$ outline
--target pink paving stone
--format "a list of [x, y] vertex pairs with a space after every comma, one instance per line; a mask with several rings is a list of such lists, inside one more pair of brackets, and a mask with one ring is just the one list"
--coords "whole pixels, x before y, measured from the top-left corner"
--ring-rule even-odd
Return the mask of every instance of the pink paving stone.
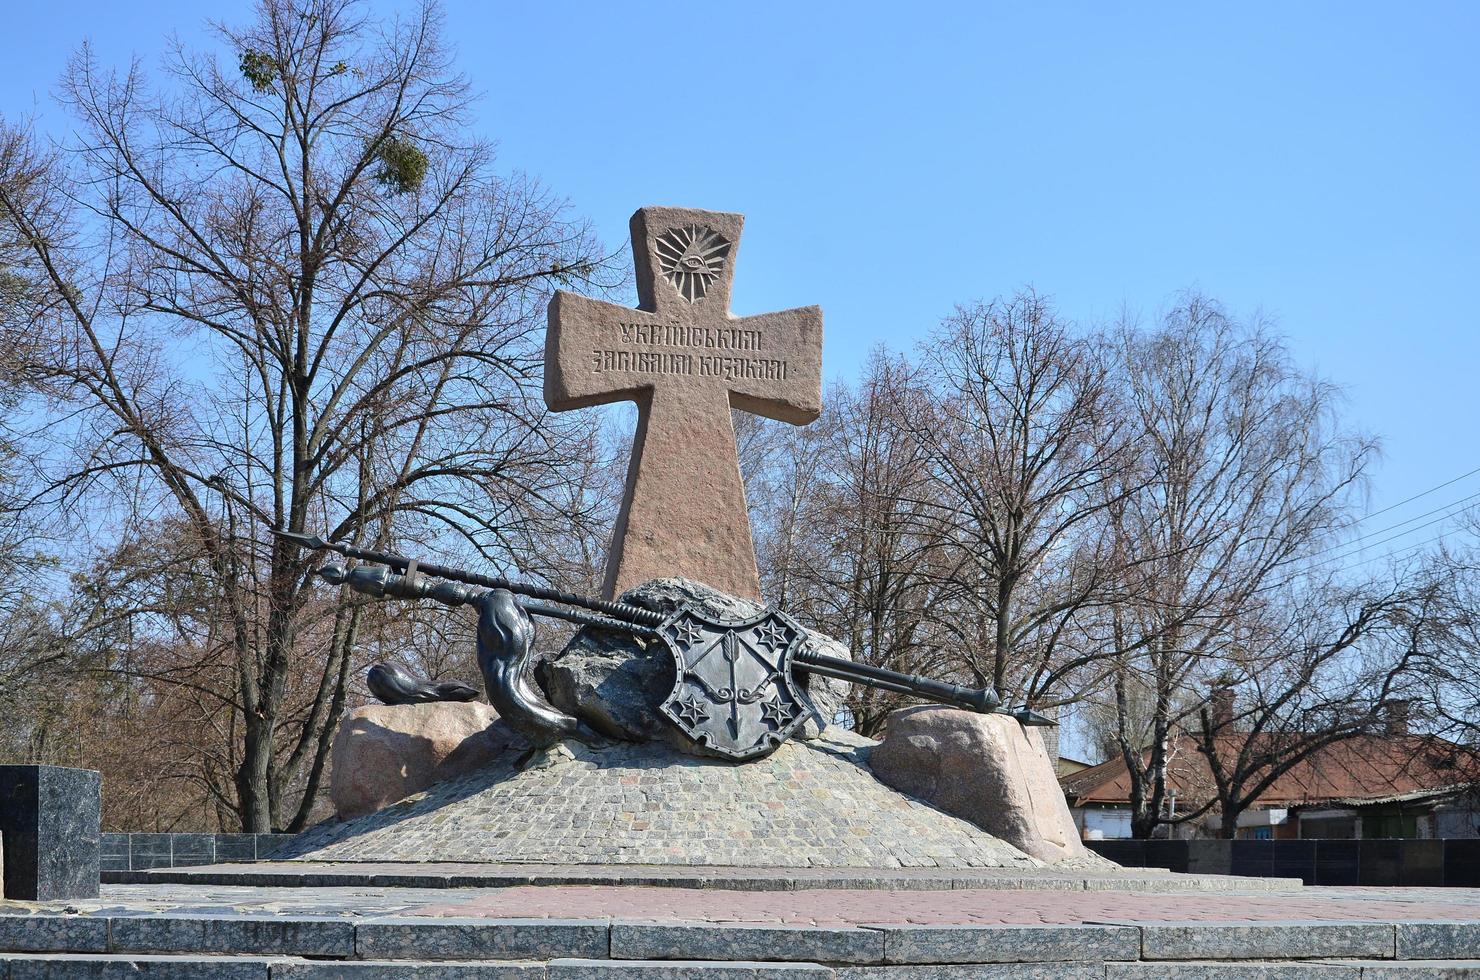
[[1088, 922], [1273, 921], [1480, 921], [1480, 907], [1472, 903], [1378, 898], [1366, 890], [1324, 889], [1318, 897], [1301, 894], [1177, 894], [964, 889], [943, 891], [805, 890], [790, 892], [723, 891], [657, 887], [588, 886], [511, 887], [462, 901], [430, 904], [407, 913], [416, 915], [503, 918], [622, 918], [657, 921], [693, 921], [824, 925], [919, 924], [1075, 924]]

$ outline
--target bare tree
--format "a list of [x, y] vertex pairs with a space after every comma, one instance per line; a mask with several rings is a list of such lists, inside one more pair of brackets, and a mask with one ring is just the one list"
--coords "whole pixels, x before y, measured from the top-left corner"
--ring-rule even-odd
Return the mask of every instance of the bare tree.
[[932, 535], [950, 552], [951, 599], [937, 604], [940, 628], [951, 634], [978, 682], [989, 682], [1005, 693], [1026, 688], [1035, 666], [1046, 663], [1074, 612], [1093, 600], [1104, 579], [1105, 564], [1082, 550], [1082, 534], [1106, 506], [1107, 490], [1127, 451], [1106, 359], [1096, 338], [1075, 334], [1040, 296], [1028, 291], [1008, 300], [962, 308], [920, 349], [921, 380], [934, 397], [900, 410], [934, 473], [924, 504]]
[[[8, 758], [49, 758], [49, 711], [57, 697], [46, 676], [65, 667], [72, 655], [57, 606], [48, 600], [45, 588], [37, 588], [51, 563], [37, 545], [37, 521], [24, 505], [33, 487], [17, 422], [29, 412], [21, 368], [34, 342], [21, 328], [35, 287], [24, 271], [25, 244], [0, 228], [0, 336], [15, 337], [15, 342], [0, 344], [0, 715], [8, 720], [0, 734], [0, 751]], [[14, 134], [0, 133], [0, 175], [20, 193], [30, 192], [35, 172], [26, 166], [24, 150], [27, 131], [19, 128]]]
[[[534, 541], [569, 504], [560, 464], [578, 438], [545, 418], [535, 389], [541, 301], [551, 284], [585, 280], [600, 268], [592, 239], [532, 182], [494, 176], [489, 146], [466, 139], [468, 86], [452, 72], [435, 7], [423, 6], [405, 21], [374, 24], [349, 0], [263, 0], [251, 26], [218, 29], [227, 58], [175, 48], [167, 61], [168, 89], [152, 92], [137, 65], [120, 77], [102, 71], [85, 47], [64, 76], [63, 91], [80, 124], [77, 141], [61, 154], [44, 153], [12, 128], [5, 141], [18, 168], [0, 181], [0, 225], [25, 251], [23, 333], [47, 341], [20, 366], [27, 383], [57, 409], [30, 438], [52, 478], [46, 501], [160, 548], [208, 582], [189, 631], [204, 678], [195, 684], [241, 749], [222, 793], [243, 830], [298, 829], [309, 818], [345, 694], [363, 607], [313, 608], [306, 558], [268, 532], [323, 527], [329, 536], [385, 546], [404, 539], [456, 541], [493, 561], [525, 558], [539, 571]], [[163, 520], [176, 532], [155, 538]]]
[[[932, 596], [940, 592], [939, 578], [929, 567], [939, 556], [922, 532], [921, 508], [930, 474], [921, 447], [898, 418], [897, 407], [912, 398], [929, 397], [921, 387], [907, 392], [912, 370], [903, 358], [880, 349], [872, 354], [856, 387], [836, 384], [827, 394], [823, 418], [807, 428], [747, 423], [738, 429], [764, 587], [769, 597], [848, 646], [855, 660], [911, 672], [941, 673], [955, 666], [928, 614]], [[850, 724], [864, 735], [880, 733], [888, 712], [902, 703], [898, 695], [856, 686], [847, 695]]]
[[1480, 747], [1480, 676], [1474, 668], [1480, 653], [1480, 550], [1475, 545], [1480, 536], [1480, 513], [1472, 508], [1460, 515], [1445, 544], [1433, 555], [1415, 559], [1427, 565], [1440, 584], [1439, 640], [1421, 668], [1422, 700], [1429, 710], [1429, 721], [1435, 731], [1472, 748]]
[[[1291, 589], [1278, 609], [1240, 625], [1238, 646], [1224, 661], [1219, 681], [1234, 699], [1221, 715], [1204, 702], [1192, 734], [1211, 774], [1213, 793], [1204, 804], [1180, 814], [1178, 821], [1194, 819], [1211, 810], [1218, 812], [1222, 837], [1233, 838], [1239, 817], [1279, 779], [1323, 751], [1367, 733], [1389, 738], [1388, 752], [1423, 752], [1453, 755], [1453, 746], [1428, 738], [1415, 738], [1409, 746], [1393, 740], [1405, 735], [1420, 666], [1434, 654], [1442, 614], [1442, 589], [1433, 581], [1347, 588], [1340, 594], [1309, 594]], [[1401, 717], [1402, 732], [1390, 728], [1393, 717]], [[1473, 765], [1467, 765], [1464, 779], [1474, 777]], [[1453, 756], [1448, 763], [1459, 771], [1459, 759]]]
[[[818, 542], [823, 561], [805, 573], [814, 599], [815, 616], [848, 646], [858, 661], [912, 673], [940, 673], [955, 669], [929, 611], [940, 591], [939, 552], [924, 513], [931, 473], [925, 452], [901, 420], [900, 405], [919, 415], [923, 410], [917, 403], [930, 393], [912, 384], [910, 367], [900, 356], [875, 351], [855, 394], [839, 399], [827, 454], [826, 512], [811, 532], [826, 535]], [[901, 699], [886, 692], [856, 686], [849, 691], [848, 706], [856, 730], [876, 736]]]
[[[1129, 770], [1133, 832], [1148, 837], [1165, 813], [1168, 753], [1176, 726], [1201, 700], [1188, 695], [1221, 670], [1238, 641], [1239, 629], [1257, 620], [1299, 565], [1346, 520], [1347, 506], [1375, 450], [1371, 440], [1348, 433], [1336, 421], [1336, 390], [1297, 371], [1282, 344], [1259, 328], [1242, 328], [1206, 299], [1189, 295], [1151, 332], [1123, 325], [1119, 337], [1128, 416], [1134, 427], [1135, 460], [1108, 494], [1109, 537], [1117, 551], [1117, 600], [1103, 615], [1083, 620], [1094, 641], [1119, 659], [1113, 692], [1118, 706], [1117, 743]], [[1153, 697], [1149, 728], [1134, 723], [1129, 695], [1135, 673]]]

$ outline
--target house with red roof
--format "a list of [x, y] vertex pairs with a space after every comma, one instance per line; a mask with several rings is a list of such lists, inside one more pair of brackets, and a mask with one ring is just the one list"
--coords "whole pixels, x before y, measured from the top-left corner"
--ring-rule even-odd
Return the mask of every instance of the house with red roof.
[[[1237, 837], [1260, 839], [1338, 839], [1480, 837], [1480, 813], [1473, 790], [1480, 775], [1480, 757], [1462, 746], [1433, 736], [1410, 734], [1401, 723], [1380, 734], [1365, 734], [1322, 747], [1277, 778], [1250, 809], [1239, 815]], [[1130, 778], [1125, 759], [1119, 757], [1059, 778], [1077, 826], [1087, 840], [1131, 837]], [[1169, 754], [1167, 816], [1193, 812], [1215, 796], [1208, 760], [1191, 734], [1181, 733], [1172, 737]], [[1169, 828], [1169, 837], [1218, 837], [1219, 818], [1212, 812]], [[1219, 758], [1233, 758], [1250, 738], [1274, 737], [1231, 731], [1217, 736], [1214, 743]]]

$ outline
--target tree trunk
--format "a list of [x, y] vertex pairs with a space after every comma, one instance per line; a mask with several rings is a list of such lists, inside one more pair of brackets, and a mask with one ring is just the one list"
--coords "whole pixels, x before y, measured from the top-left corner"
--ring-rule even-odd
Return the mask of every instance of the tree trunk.
[[996, 602], [995, 643], [993, 673], [993, 686], [1000, 693], [1005, 692], [1006, 688], [1011, 642], [1011, 612], [1014, 584], [1011, 575], [1004, 575], [999, 579]]
[[250, 705], [245, 717], [243, 754], [236, 778], [239, 816], [242, 831], [248, 833], [271, 833], [270, 784], [270, 764], [272, 752], [273, 725]]

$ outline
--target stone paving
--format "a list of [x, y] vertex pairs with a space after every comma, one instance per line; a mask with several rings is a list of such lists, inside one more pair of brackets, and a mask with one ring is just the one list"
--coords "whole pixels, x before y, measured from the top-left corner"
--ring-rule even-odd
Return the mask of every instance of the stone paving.
[[1394, 896], [1355, 889], [1307, 889], [1288, 893], [1220, 894], [964, 890], [942, 891], [869, 891], [823, 890], [773, 893], [611, 888], [521, 887], [423, 906], [406, 914], [498, 918], [522, 917], [585, 918], [618, 915], [626, 919], [838, 925], [851, 924], [1061, 924], [1126, 922], [1227, 921], [1390, 921], [1400, 919], [1467, 921], [1480, 920], [1480, 891], [1466, 890], [1466, 897], [1452, 898], [1434, 891], [1421, 897]]
[[944, 980], [1166, 977], [1180, 980], [1319, 976], [1355, 980], [1441, 980], [1480, 976], [1480, 890], [1324, 888], [1219, 893], [828, 890], [766, 893], [627, 887], [528, 887], [456, 890], [165, 886], [109, 886], [99, 901], [34, 905], [0, 901], [0, 979], [48, 977], [297, 980], [455, 980], [466, 977], [579, 980], [620, 976], [629, 980], [753, 980], [804, 977], [820, 980]]
[[901, 890], [1000, 889], [1160, 891], [1261, 891], [1299, 887], [1299, 878], [1257, 878], [1207, 874], [1181, 874], [1154, 868], [1093, 867], [1013, 868], [780, 868], [622, 864], [612, 865], [339, 862], [267, 861], [157, 869], [108, 876], [109, 884], [249, 886], [278, 888], [315, 887], [456, 889], [538, 886], [632, 886], [741, 891], [792, 891], [808, 889]]
[[1311, 887], [1274, 891], [1175, 892], [1073, 891], [1026, 891], [1011, 889], [903, 890], [809, 889], [779, 892], [620, 886], [533, 886], [429, 891], [416, 888], [280, 888], [180, 885], [105, 885], [101, 899], [50, 903], [0, 902], [0, 914], [20, 915], [68, 910], [81, 915], [209, 914], [372, 917], [386, 915], [470, 919], [575, 919], [809, 925], [920, 924], [924, 925], [1138, 923], [1169, 922], [1384, 922], [1409, 921], [1480, 922], [1480, 889]]
[[[788, 742], [769, 758], [740, 766], [688, 756], [653, 744], [578, 751], [574, 758], [552, 755], [549, 765], [517, 771], [504, 765], [445, 782], [378, 813], [343, 822], [323, 824], [299, 836], [280, 858], [320, 862], [511, 862], [763, 867], [946, 868], [1044, 868], [1043, 864], [970, 824], [890, 789], [875, 779], [864, 761], [873, 741], [831, 728], [821, 739]], [[1111, 867], [1098, 857], [1079, 862], [1088, 867]]]

